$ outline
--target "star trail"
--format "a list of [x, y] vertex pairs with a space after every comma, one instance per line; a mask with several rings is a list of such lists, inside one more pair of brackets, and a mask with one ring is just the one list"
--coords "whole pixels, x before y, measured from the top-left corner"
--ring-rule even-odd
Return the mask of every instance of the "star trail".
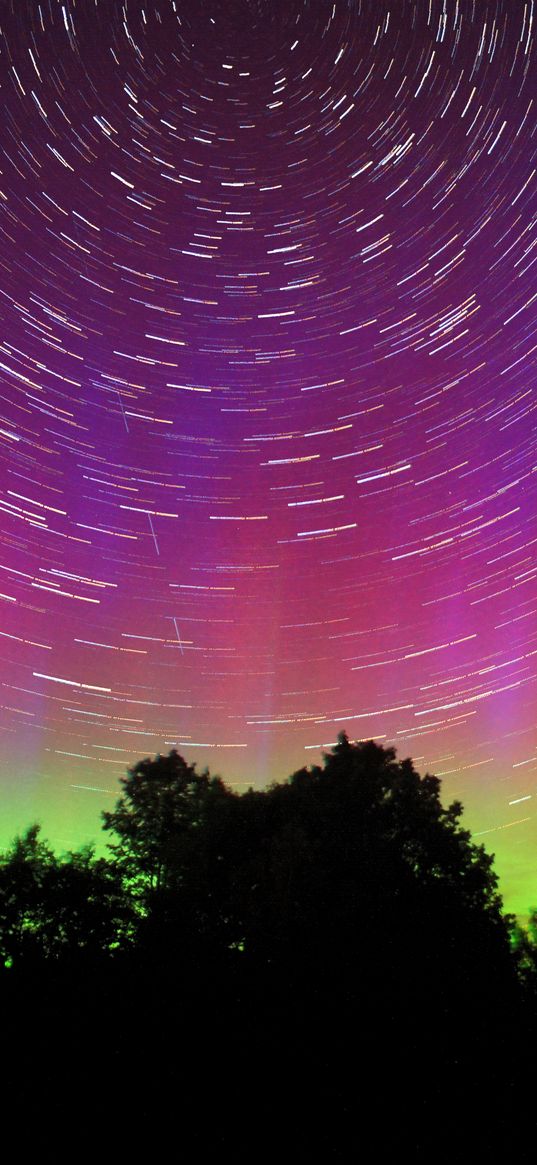
[[535, 442], [537, 101], [534, 0], [249, 0], [67, 1], [12, 0], [2, 8], [0, 39], [3, 116], [0, 134], [0, 336], [2, 841], [37, 817], [59, 849], [99, 835], [99, 811], [112, 805], [119, 777], [137, 758], [176, 748], [239, 788], [265, 784], [319, 758], [343, 728], [352, 739], [375, 738], [442, 778], [444, 798], [463, 800], [466, 826], [495, 853], [506, 905], [524, 912], [536, 896], [537, 519]]

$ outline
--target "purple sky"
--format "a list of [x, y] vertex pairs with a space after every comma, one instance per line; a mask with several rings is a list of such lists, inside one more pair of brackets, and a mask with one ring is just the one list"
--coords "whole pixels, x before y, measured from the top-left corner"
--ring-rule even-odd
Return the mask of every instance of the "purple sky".
[[238, 786], [261, 785], [315, 761], [343, 727], [353, 739], [374, 737], [443, 778], [444, 799], [461, 798], [468, 827], [496, 854], [507, 906], [524, 912], [537, 896], [534, 796], [537, 773], [535, 661], [537, 654], [535, 393], [537, 284], [535, 275], [536, 75], [533, 2], [455, 0], [217, 3], [17, 0], [3, 6], [0, 35], [3, 116], [0, 132], [0, 365], [2, 842], [37, 817], [58, 849], [94, 837], [128, 763], [173, 746]]

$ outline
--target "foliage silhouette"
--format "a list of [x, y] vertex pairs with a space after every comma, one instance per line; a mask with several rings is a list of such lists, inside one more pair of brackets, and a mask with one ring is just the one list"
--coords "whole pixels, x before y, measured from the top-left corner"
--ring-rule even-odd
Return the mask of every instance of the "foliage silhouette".
[[[74, 1064], [82, 1037], [91, 1048], [94, 1031], [105, 1033], [110, 1048], [106, 1061], [89, 1053], [74, 1087], [65, 1074], [63, 1053], [52, 1056], [47, 1097], [85, 1095], [98, 1071], [105, 1096], [112, 1088], [129, 1106], [133, 1070], [143, 1081], [139, 1106], [147, 1119], [174, 1110], [178, 1094], [200, 1148], [236, 1147], [239, 1132], [232, 1102], [239, 1081], [242, 1100], [241, 1135], [246, 1133], [249, 1113], [255, 1128], [273, 1129], [277, 1150], [284, 1127], [295, 1128], [297, 1152], [343, 1160], [363, 1146], [364, 1126], [382, 1127], [387, 1150], [411, 1149], [413, 1160], [438, 1160], [438, 1113], [442, 1111], [442, 1136], [456, 1153], [459, 1121], [487, 1108], [491, 1146], [498, 1146], [514, 1112], [514, 1098], [526, 1095], [520, 1030], [537, 1034], [537, 913], [527, 934], [504, 915], [492, 858], [461, 826], [462, 805], [442, 806], [439, 779], [417, 773], [412, 762], [371, 741], [353, 745], [343, 732], [321, 765], [299, 770], [283, 783], [239, 796], [209, 772], [199, 773], [176, 752], [140, 761], [126, 774], [115, 809], [102, 815], [112, 858], [96, 858], [91, 848], [57, 859], [33, 825], [0, 859], [0, 951], [5, 965], [0, 998], [4, 1028], [24, 1016], [27, 1043], [39, 1032], [44, 1056], [57, 1044]], [[198, 1086], [209, 1062], [220, 1087], [211, 1093], [211, 1129], [207, 1129], [206, 1092]], [[390, 1081], [390, 1129], [386, 1128], [386, 1082]], [[480, 1124], [475, 1131], [481, 1152], [487, 1142]], [[275, 1079], [279, 1086], [277, 1112], [273, 1101]]]
[[177, 946], [193, 948], [203, 943], [213, 944], [224, 923], [218, 912], [221, 884], [219, 842], [226, 830], [230, 807], [237, 798], [219, 777], [212, 777], [206, 772], [200, 774], [174, 750], [167, 756], [138, 762], [121, 781], [123, 792], [113, 812], [103, 813], [103, 828], [117, 838], [109, 846], [126, 888], [136, 903], [140, 921], [139, 940], [155, 948], [165, 944], [169, 952]]
[[396, 761], [394, 751], [369, 742], [353, 746], [342, 733], [332, 753], [324, 758], [324, 766], [296, 772], [286, 784], [276, 785], [264, 793], [251, 792], [238, 800], [229, 912], [235, 915], [236, 935], [259, 974], [277, 969], [288, 982], [317, 982], [326, 995], [334, 984], [356, 1003], [365, 987], [380, 997], [388, 989], [395, 1006], [405, 1007], [410, 996], [424, 993], [424, 980], [434, 981], [434, 993], [469, 1003], [479, 983], [483, 1014], [497, 983], [489, 968], [494, 966], [506, 992], [512, 990], [513, 970], [510, 954], [508, 921], [503, 917], [492, 860], [459, 824], [462, 807], [456, 803], [444, 810], [440, 800], [440, 782], [432, 776], [419, 777], [410, 760]]
[[22, 836], [15, 839], [10, 850], [0, 857], [0, 960], [10, 968], [46, 960], [54, 961], [81, 958], [98, 958], [109, 954], [127, 942], [132, 929], [132, 910], [122, 891], [121, 881], [113, 865], [104, 859], [95, 859], [93, 848], [89, 846], [59, 859], [40, 837], [40, 826], [34, 823]]

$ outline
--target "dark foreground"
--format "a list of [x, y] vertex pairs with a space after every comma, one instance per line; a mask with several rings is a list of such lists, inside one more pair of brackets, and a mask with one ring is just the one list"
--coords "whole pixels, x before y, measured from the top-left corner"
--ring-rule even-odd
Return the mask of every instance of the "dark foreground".
[[60, 1157], [89, 1154], [194, 1160], [373, 1161], [482, 1162], [488, 1154], [510, 1161], [534, 1161], [537, 1129], [534, 1062], [537, 1031], [537, 946], [503, 914], [491, 857], [460, 827], [461, 805], [441, 806], [438, 782], [376, 744], [351, 745], [343, 735], [322, 768], [304, 771], [266, 792], [237, 796], [219, 780], [200, 775], [177, 754], [142, 762], [129, 773], [115, 811], [103, 817], [114, 844], [110, 860], [96, 859], [90, 850], [57, 859], [33, 828], [0, 859], [0, 1011], [5, 1122], [26, 1151]]
[[4, 988], [2, 1016], [5, 1112], [26, 1137], [44, 1136], [51, 1151], [74, 1149], [89, 1137], [106, 1146], [152, 1146], [158, 1160], [171, 1136], [175, 1156], [229, 1152], [256, 1158], [268, 1152], [283, 1160], [368, 1160], [409, 1154], [411, 1160], [481, 1161], [486, 1152], [505, 1151], [507, 1160], [535, 1160], [535, 1017], [520, 1007], [507, 1008], [488, 998], [460, 1003], [456, 986], [452, 1000], [439, 996], [429, 984], [416, 982], [404, 1001], [386, 973], [384, 984], [365, 984], [350, 998], [347, 986], [332, 985], [329, 997], [311, 980], [286, 983], [267, 973], [264, 981], [248, 982], [248, 972], [236, 967], [214, 978], [189, 967], [186, 973], [122, 964], [111, 973], [32, 980]]

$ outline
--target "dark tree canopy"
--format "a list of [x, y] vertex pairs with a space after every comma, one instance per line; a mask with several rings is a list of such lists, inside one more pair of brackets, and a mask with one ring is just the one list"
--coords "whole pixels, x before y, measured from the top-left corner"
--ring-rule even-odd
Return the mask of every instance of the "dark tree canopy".
[[[239, 795], [207, 772], [199, 773], [176, 752], [140, 761], [126, 774], [115, 809], [102, 815], [112, 857], [97, 859], [91, 847], [57, 858], [33, 826], [0, 859], [0, 1016], [5, 1031], [25, 1023], [28, 1044], [40, 1033], [42, 1058], [54, 1047], [49, 1098], [95, 1096], [94, 1078], [104, 1079], [103, 1098], [120, 1093], [128, 1110], [134, 1081], [144, 1114], [180, 1113], [200, 1137], [209, 1125], [215, 1130], [213, 1148], [237, 1147], [236, 1090], [241, 1089], [240, 1125], [252, 1113], [257, 1144], [260, 1116], [278, 1140], [294, 1121], [298, 1151], [346, 1162], [362, 1151], [364, 1123], [387, 1129], [393, 1156], [407, 1140], [412, 1160], [439, 1160], [438, 1129], [457, 1128], [463, 1107], [502, 1114], [524, 1087], [525, 1074], [515, 1066], [518, 1032], [537, 1029], [537, 914], [526, 933], [504, 916], [492, 859], [461, 825], [462, 805], [442, 806], [440, 781], [373, 741], [352, 744], [344, 733], [320, 765], [294, 773], [287, 781]], [[110, 1054], [89, 1053], [80, 1084], [64, 1075], [65, 1046], [72, 1065], [79, 1063], [80, 1039], [93, 1048], [96, 1034], [105, 1035]], [[206, 1087], [199, 1088], [209, 1065], [214, 1084], [208, 1113]], [[27, 1077], [21, 1044], [21, 1080]]]
[[164, 945], [169, 951], [176, 950], [179, 957], [205, 943], [212, 945], [219, 940], [223, 924], [216, 907], [219, 891], [219, 839], [226, 830], [230, 809], [236, 797], [219, 777], [211, 777], [208, 772], [199, 773], [174, 750], [169, 755], [143, 760], [136, 764], [121, 781], [123, 792], [113, 812], [103, 813], [103, 826], [115, 839], [110, 845], [116, 865], [137, 905], [141, 920], [140, 937], [159, 951]]
[[103, 829], [114, 834], [117, 840], [111, 843], [110, 848], [126, 872], [137, 878], [151, 891], [167, 890], [180, 885], [187, 872], [192, 838], [195, 832], [206, 830], [225, 800], [234, 796], [219, 777], [211, 777], [208, 772], [197, 774], [195, 765], [189, 765], [174, 749], [167, 757], [159, 756], [153, 761], [146, 759], [137, 763], [121, 781], [123, 792], [114, 811], [103, 813]]
[[59, 960], [102, 957], [129, 943], [133, 924], [132, 910], [122, 891], [121, 881], [113, 865], [104, 859], [96, 859], [91, 845], [59, 859], [40, 837], [40, 827], [36, 824], [15, 840], [10, 850], [0, 857], [0, 961], [9, 966], [44, 960]]
[[395, 751], [370, 742], [352, 745], [343, 733], [331, 753], [324, 757], [324, 765], [295, 773], [285, 784], [277, 784], [264, 793], [251, 792], [239, 799], [236, 817], [232, 898], [237, 917], [237, 934], [247, 951], [271, 963], [277, 960], [300, 976], [307, 963], [310, 973], [347, 975], [350, 981], [370, 970], [376, 979], [398, 966], [400, 980], [428, 966], [435, 975], [452, 973], [455, 959], [466, 965], [474, 982], [491, 953], [504, 964], [508, 956], [508, 932], [490, 856], [460, 827], [461, 804], [442, 807], [439, 780], [431, 776], [420, 777], [410, 760], [397, 761]]
[[460, 825], [461, 804], [442, 807], [439, 779], [417, 773], [411, 759], [397, 760], [395, 750], [370, 742], [352, 744], [343, 732], [321, 766], [300, 770], [284, 783], [238, 797], [218, 778], [199, 773], [176, 752], [139, 762], [122, 781], [123, 791], [114, 811], [103, 814], [105, 830], [115, 837], [110, 849], [143, 917], [151, 920], [151, 942], [180, 954], [203, 936], [221, 956], [237, 950], [264, 972], [269, 966], [300, 978], [307, 963], [309, 974], [346, 976], [350, 983], [358, 974], [379, 980], [397, 965], [400, 983], [427, 967], [432, 976], [451, 975], [457, 962], [474, 985], [487, 959], [494, 958], [505, 967], [508, 956], [508, 933], [491, 858]]
[[0, 859], [0, 895], [4, 959], [32, 951], [56, 957], [61, 951], [129, 947], [136, 917], [138, 934], [180, 956], [202, 940], [224, 958], [233, 950], [262, 968], [278, 966], [300, 976], [307, 961], [311, 973], [365, 974], [368, 966], [377, 977], [381, 968], [399, 962], [402, 977], [412, 968], [429, 965], [436, 974], [451, 971], [456, 958], [477, 971], [485, 958], [504, 959], [509, 936], [491, 858], [460, 825], [461, 804], [442, 807], [439, 779], [417, 773], [411, 759], [397, 760], [395, 750], [369, 742], [352, 744], [343, 732], [322, 765], [296, 772], [285, 782], [238, 797], [220, 778], [199, 772], [176, 752], [138, 762], [121, 781], [122, 791], [114, 810], [103, 814], [104, 829], [110, 836], [111, 860], [96, 859], [91, 847], [58, 860], [33, 827]]

